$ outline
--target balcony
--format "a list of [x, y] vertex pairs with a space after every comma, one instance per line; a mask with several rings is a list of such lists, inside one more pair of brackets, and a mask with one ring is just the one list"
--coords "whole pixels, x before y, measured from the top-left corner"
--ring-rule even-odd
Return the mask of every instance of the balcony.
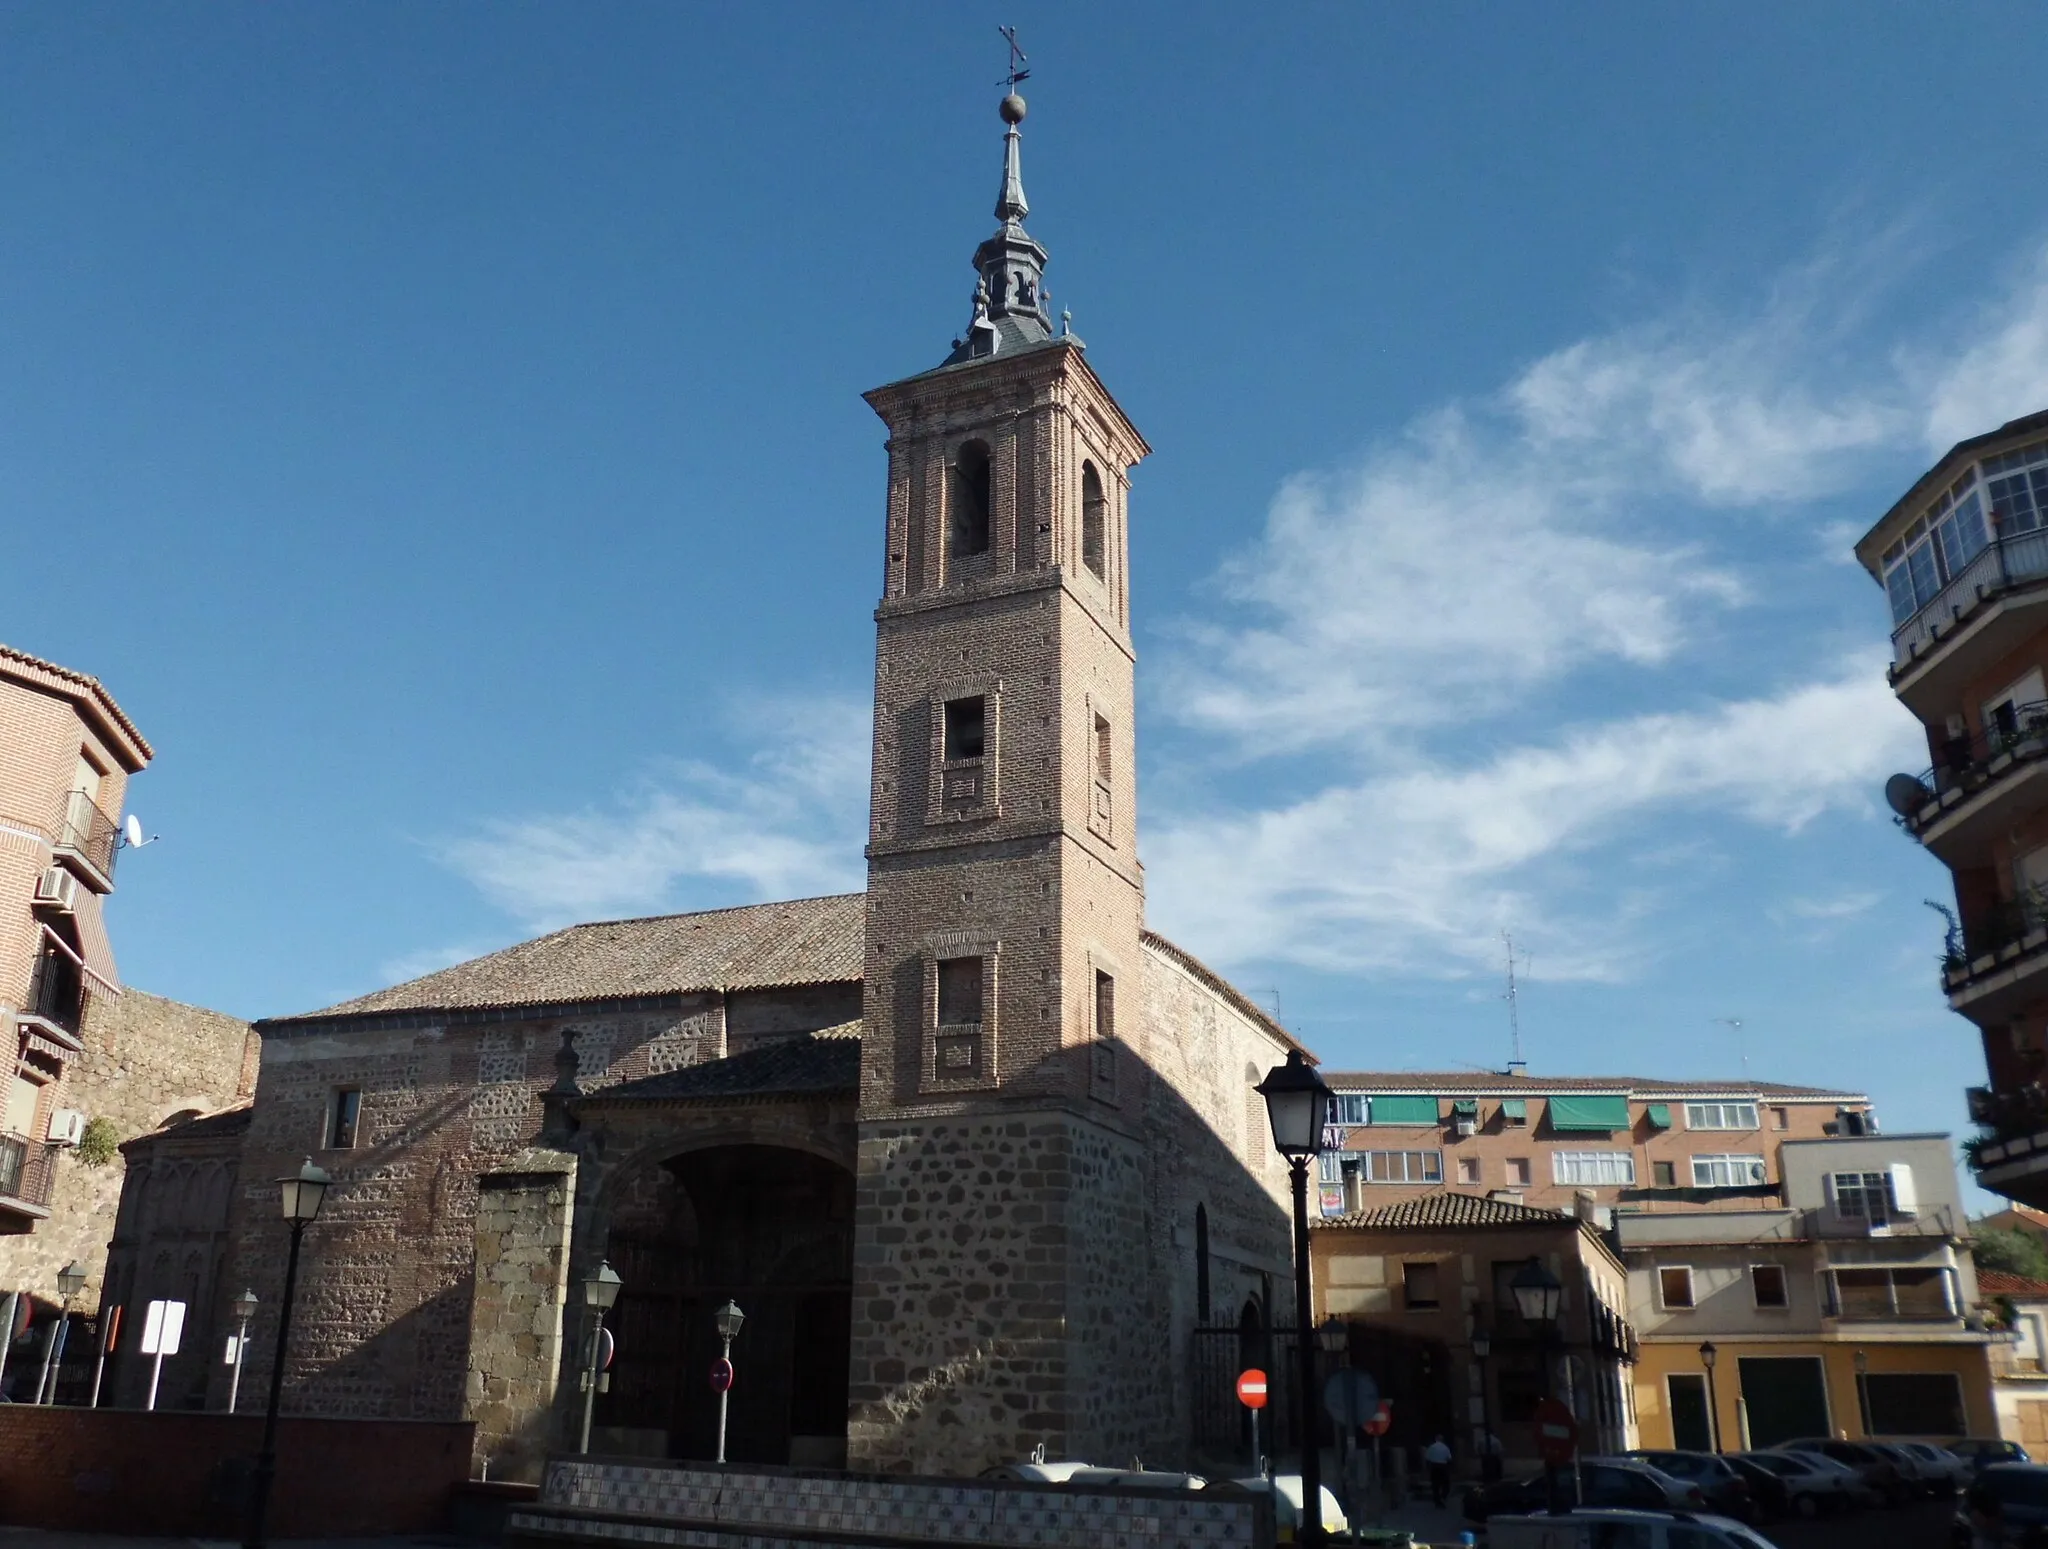
[[84, 1049], [81, 1040], [84, 1002], [82, 969], [54, 943], [46, 939], [34, 966], [28, 993], [18, 1015], [25, 1021], [39, 1025], [40, 1030], [51, 1033], [75, 1052]]
[[2048, 529], [1993, 539], [1952, 577], [1930, 601], [1895, 628], [1891, 682], [1900, 699], [1924, 719], [1931, 719], [1959, 698], [1965, 682], [1981, 665], [2002, 657], [2048, 623]]
[[55, 851], [59, 861], [71, 861], [79, 866], [86, 881], [102, 894], [111, 890], [120, 829], [115, 820], [99, 808], [85, 791], [73, 791], [67, 797], [56, 828]]
[[2036, 1082], [2008, 1090], [1970, 1089], [1966, 1095], [1971, 1118], [1984, 1132], [1964, 1142], [1963, 1150], [1980, 1186], [2023, 1204], [2048, 1208], [2048, 1089]]
[[2009, 721], [1992, 726], [1983, 733], [1949, 740], [1941, 748], [1939, 761], [1916, 777], [1929, 798], [1915, 812], [1901, 819], [1903, 826], [1952, 869], [1973, 862], [1993, 838], [2009, 829], [2021, 811], [2048, 801], [2048, 701], [2015, 706]]
[[2005, 901], [1967, 922], [1959, 936], [1952, 930], [1942, 983], [1952, 1009], [1983, 1026], [2012, 1016], [2048, 993], [2048, 897], [2032, 889], [2019, 898]]
[[37, 1144], [19, 1135], [0, 1134], [0, 1215], [9, 1214], [34, 1220], [48, 1217], [54, 1173], [52, 1157], [55, 1148]]

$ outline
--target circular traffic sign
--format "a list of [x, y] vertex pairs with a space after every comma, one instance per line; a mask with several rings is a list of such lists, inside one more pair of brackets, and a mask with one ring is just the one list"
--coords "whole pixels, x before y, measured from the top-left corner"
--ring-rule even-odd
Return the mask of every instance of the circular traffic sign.
[[1564, 1403], [1546, 1397], [1536, 1405], [1533, 1415], [1539, 1457], [1547, 1465], [1559, 1468], [1571, 1461], [1578, 1443], [1578, 1423]]
[[1391, 1400], [1381, 1399], [1374, 1412], [1364, 1423], [1364, 1428], [1368, 1434], [1377, 1437], [1386, 1434], [1391, 1426]]
[[722, 1357], [714, 1360], [710, 1370], [710, 1385], [713, 1391], [724, 1392], [732, 1387], [735, 1376], [734, 1365], [727, 1359]]
[[1241, 1373], [1236, 1384], [1236, 1393], [1241, 1405], [1255, 1410], [1267, 1407], [1268, 1382], [1267, 1375], [1262, 1369], [1252, 1368]]
[[1380, 1402], [1379, 1390], [1370, 1374], [1357, 1367], [1342, 1367], [1330, 1373], [1323, 1390], [1324, 1407], [1338, 1427], [1351, 1428], [1365, 1424], [1373, 1415]]
[[598, 1332], [598, 1368], [607, 1371], [611, 1368], [615, 1354], [615, 1340], [611, 1328], [601, 1328]]

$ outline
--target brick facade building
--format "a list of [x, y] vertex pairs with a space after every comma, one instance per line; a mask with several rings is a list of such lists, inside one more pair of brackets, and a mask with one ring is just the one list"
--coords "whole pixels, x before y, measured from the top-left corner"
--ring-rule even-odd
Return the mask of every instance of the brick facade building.
[[[597, 1444], [614, 1452], [708, 1456], [713, 1308], [730, 1296], [746, 1310], [730, 1419], [733, 1458], [959, 1474], [1030, 1453], [1169, 1462], [1189, 1453], [1188, 1336], [1199, 1321], [1235, 1324], [1288, 1293], [1286, 1179], [1252, 1086], [1294, 1040], [1236, 989], [1147, 927], [1136, 843], [1135, 714], [1127, 550], [1129, 473], [1147, 449], [1073, 338], [1049, 327], [1040, 245], [1026, 233], [1015, 98], [1009, 100], [997, 233], [978, 249], [975, 315], [943, 365], [867, 395], [889, 430], [866, 893], [575, 927], [319, 1013], [266, 1020], [256, 1101], [233, 1150], [228, 1267], [211, 1282], [210, 1328], [245, 1282], [261, 1298], [253, 1358], [269, 1359], [286, 1242], [271, 1180], [310, 1154], [337, 1179], [322, 1220], [307, 1234], [288, 1370], [288, 1406], [324, 1414], [473, 1419], [493, 1477], [528, 1477], [566, 1433], [574, 1398], [575, 1286], [607, 1260], [622, 1276], [613, 1382], [596, 1404]], [[158, 1165], [200, 1147], [173, 1132], [147, 1146]], [[148, 1210], [137, 1207], [134, 1241], [148, 1257]]]

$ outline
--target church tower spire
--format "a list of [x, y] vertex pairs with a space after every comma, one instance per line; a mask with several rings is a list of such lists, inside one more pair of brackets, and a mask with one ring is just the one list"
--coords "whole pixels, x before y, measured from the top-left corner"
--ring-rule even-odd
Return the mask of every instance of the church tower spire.
[[945, 364], [953, 364], [1049, 341], [1053, 336], [1043, 276], [1050, 255], [1023, 227], [1029, 208], [1022, 183], [1020, 126], [1028, 109], [1024, 99], [1013, 90], [999, 103], [999, 114], [1006, 125], [1003, 174], [994, 213], [1002, 225], [976, 248], [973, 261], [978, 277], [969, 329], [955, 341]]

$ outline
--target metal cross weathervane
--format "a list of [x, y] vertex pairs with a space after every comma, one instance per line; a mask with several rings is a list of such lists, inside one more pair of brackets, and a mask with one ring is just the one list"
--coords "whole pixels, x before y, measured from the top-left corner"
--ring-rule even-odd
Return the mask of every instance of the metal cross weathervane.
[[1014, 26], [999, 26], [998, 30], [1006, 39], [1009, 51], [1009, 67], [1005, 78], [997, 83], [1013, 94], [1017, 84], [1030, 77], [1030, 70], [1018, 68], [1027, 63], [1028, 57], [1018, 43]]

